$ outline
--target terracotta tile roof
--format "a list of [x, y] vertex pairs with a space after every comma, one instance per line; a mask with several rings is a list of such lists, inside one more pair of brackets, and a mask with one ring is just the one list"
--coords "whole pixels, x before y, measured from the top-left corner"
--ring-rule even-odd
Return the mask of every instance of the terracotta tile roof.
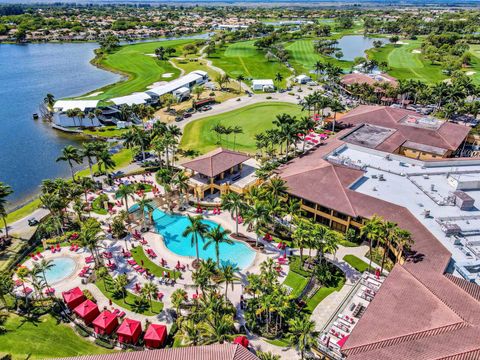
[[218, 148], [206, 154], [189, 161], [182, 163], [184, 167], [210, 177], [214, 177], [227, 170], [246, 161], [250, 158], [248, 155], [242, 153], [229, 150], [228, 149]]
[[418, 118], [422, 116], [413, 111], [382, 106], [361, 105], [348, 113], [341, 118], [341, 122], [346, 125], [353, 125], [368, 124], [395, 129], [396, 132], [375, 148], [384, 151], [392, 152], [399, 148], [403, 143], [407, 141], [449, 150], [456, 150], [469, 133], [469, 127], [449, 122], [443, 122], [438, 128], [434, 128], [411, 125], [404, 121], [407, 116]]
[[286, 180], [289, 193], [349, 215], [369, 218], [377, 214], [411, 232], [414, 242], [411, 255], [403, 265], [396, 265], [342, 348], [349, 360], [398, 360], [457, 360], [480, 359], [480, 286], [445, 273], [452, 255], [409, 210], [401, 206], [349, 189], [350, 184], [362, 176], [362, 171], [330, 163], [325, 158], [328, 154], [344, 144], [339, 138], [348, 133], [348, 130], [343, 130], [336, 139], [329, 139], [326, 144], [314, 151], [290, 162], [279, 169], [279, 175]]
[[224, 343], [206, 346], [202, 346], [178, 348], [156, 350], [129, 352], [123, 352], [108, 354], [83, 356], [77, 357], [61, 358], [64, 360], [258, 360], [258, 357], [242, 346], [237, 344]]

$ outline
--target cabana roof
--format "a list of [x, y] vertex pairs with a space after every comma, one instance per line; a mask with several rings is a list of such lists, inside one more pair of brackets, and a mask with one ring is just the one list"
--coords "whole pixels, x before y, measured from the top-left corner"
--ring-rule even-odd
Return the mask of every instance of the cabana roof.
[[84, 295], [80, 288], [78, 287], [76, 287], [64, 292], [62, 292], [62, 296], [64, 300], [67, 305], [72, 303], [78, 300], [79, 299], [84, 297]]
[[105, 310], [93, 321], [93, 325], [100, 328], [105, 329], [107, 329], [111, 324], [113, 322], [117, 321], [116, 319], [116, 315], [107, 310]]
[[116, 332], [118, 335], [129, 336], [133, 336], [136, 334], [141, 332], [141, 324], [139, 321], [127, 318], [125, 318], [120, 326], [117, 330]]
[[209, 177], [214, 177], [229, 169], [246, 161], [250, 158], [248, 155], [242, 153], [220, 148], [217, 149], [190, 161], [188, 161], [182, 164], [185, 168], [189, 169]]
[[99, 312], [98, 307], [94, 302], [89, 299], [87, 299], [82, 303], [75, 308], [74, 311], [76, 314], [82, 318], [86, 318], [87, 317], [91, 314], [96, 312], [98, 313]]

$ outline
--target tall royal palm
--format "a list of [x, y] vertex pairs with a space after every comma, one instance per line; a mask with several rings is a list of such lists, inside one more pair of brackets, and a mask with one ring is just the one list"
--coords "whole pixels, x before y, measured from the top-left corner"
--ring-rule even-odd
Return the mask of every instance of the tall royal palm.
[[80, 152], [80, 156], [84, 159], [86, 159], [88, 164], [89, 169], [91, 178], [93, 178], [93, 168], [94, 160], [97, 155], [97, 146], [95, 143], [91, 142], [86, 142], [82, 144], [82, 148]]
[[235, 234], [238, 235], [239, 233], [238, 229], [239, 221], [239, 216], [242, 210], [246, 208], [246, 206], [241, 196], [235, 192], [231, 192], [221, 196], [222, 204], [222, 208], [226, 210], [231, 212], [234, 216], [236, 225]]
[[261, 225], [267, 223], [269, 219], [268, 218], [268, 211], [266, 207], [263, 202], [256, 202], [253, 206], [249, 208], [245, 215], [245, 222], [253, 227], [253, 229], [256, 235], [256, 246], [258, 246], [258, 242], [260, 235], [260, 229]]
[[77, 164], [81, 163], [81, 157], [79, 152], [77, 148], [76, 148], [71, 145], [67, 145], [62, 151], [62, 155], [56, 159], [57, 162], [64, 161], [68, 162], [69, 166], [70, 166], [72, 179], [75, 181], [73, 166], [73, 163], [77, 163]]
[[365, 237], [369, 242], [369, 265], [368, 269], [371, 270], [372, 257], [372, 253], [373, 243], [379, 241], [381, 236], [381, 232], [383, 219], [375, 214], [372, 218], [367, 221], [361, 229], [361, 236]]
[[199, 260], [199, 241], [204, 238], [205, 234], [208, 232], [209, 228], [207, 224], [203, 222], [203, 216], [199, 215], [195, 216], [188, 215], [188, 219], [190, 224], [187, 227], [183, 232], [182, 236], [191, 236], [191, 245], [196, 247], [196, 256], [198, 262]]
[[220, 244], [233, 244], [233, 241], [229, 238], [230, 230], [224, 230], [219, 224], [215, 227], [210, 229], [205, 235], [206, 241], [203, 247], [204, 250], [208, 248], [214, 244], [215, 250], [217, 267], [220, 267]]
[[138, 205], [142, 215], [142, 228], [145, 228], [146, 222], [147, 217], [150, 218], [152, 211], [153, 213], [154, 208], [151, 203], [150, 200], [147, 199], [145, 195], [135, 203]]
[[315, 322], [310, 320], [307, 316], [303, 316], [294, 318], [288, 321], [289, 327], [288, 337], [289, 343], [297, 348], [301, 355], [301, 359], [304, 359], [305, 352], [310, 350], [315, 343], [319, 333], [315, 329]]
[[7, 212], [6, 208], [7, 198], [13, 191], [10, 186], [0, 182], [0, 217], [2, 218], [4, 225], [6, 237], [8, 238], [8, 227], [6, 217], [7, 219]]
[[128, 214], [129, 207], [128, 206], [128, 198], [134, 199], [135, 190], [133, 186], [131, 185], [120, 185], [120, 186], [114, 195], [118, 198], [122, 198], [124, 202], [125, 208]]
[[98, 169], [101, 174], [104, 170], [107, 177], [108, 175], [108, 170], [113, 169], [115, 168], [116, 164], [112, 157], [112, 155], [108, 150], [104, 149], [97, 155], [98, 157]]

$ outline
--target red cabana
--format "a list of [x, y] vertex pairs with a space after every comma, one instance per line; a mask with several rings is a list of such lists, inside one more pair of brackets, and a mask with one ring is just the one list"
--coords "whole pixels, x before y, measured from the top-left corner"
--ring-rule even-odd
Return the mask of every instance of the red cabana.
[[85, 296], [79, 287], [76, 287], [64, 292], [62, 292], [62, 296], [64, 301], [70, 310], [74, 309], [75, 308], [86, 300]]
[[249, 342], [246, 336], [239, 336], [235, 338], [233, 342], [235, 344], [239, 344], [246, 348], [248, 347], [249, 343]]
[[104, 310], [101, 314], [96, 317], [92, 324], [94, 328], [95, 333], [102, 335], [108, 335], [112, 333], [114, 329], [118, 326], [118, 321], [117, 316], [108, 310]]
[[116, 332], [118, 336], [118, 341], [121, 343], [126, 343], [133, 344], [137, 343], [139, 337], [142, 331], [141, 324], [140, 322], [132, 319], [125, 318], [124, 320]]
[[149, 348], [158, 348], [162, 347], [165, 343], [167, 336], [167, 329], [165, 325], [150, 324], [145, 334], [144, 338], [145, 346]]
[[83, 319], [83, 320], [87, 325], [91, 323], [99, 314], [99, 310], [97, 305], [92, 301], [88, 299], [87, 299], [73, 310], [76, 315]]

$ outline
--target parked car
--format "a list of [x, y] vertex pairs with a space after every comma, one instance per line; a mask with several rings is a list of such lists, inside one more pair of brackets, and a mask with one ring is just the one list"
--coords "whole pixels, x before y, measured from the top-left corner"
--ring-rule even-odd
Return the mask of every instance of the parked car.
[[208, 111], [212, 109], [213, 108], [209, 105], [208, 105], [201, 107], [200, 110], [203, 111]]
[[30, 218], [28, 220], [28, 225], [31, 226], [35, 226], [39, 224], [39, 221], [34, 217]]
[[175, 119], [176, 122], [179, 122], [183, 120], [185, 115], [183, 116], [176, 116]]
[[184, 117], [185, 119], [190, 117], [193, 115], [190, 113], [186, 113], [183, 115], [183, 119]]

